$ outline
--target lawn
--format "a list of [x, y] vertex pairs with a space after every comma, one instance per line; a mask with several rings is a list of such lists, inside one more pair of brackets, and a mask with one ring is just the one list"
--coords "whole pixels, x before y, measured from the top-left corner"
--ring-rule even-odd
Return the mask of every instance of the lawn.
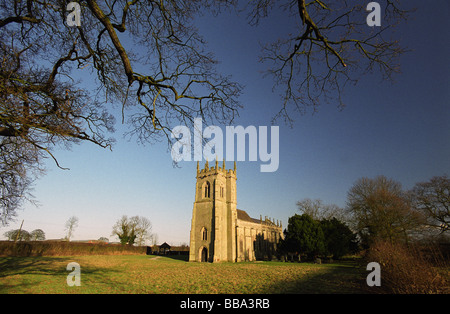
[[[0, 293], [86, 293], [119, 294], [126, 293], [139, 294], [143, 293], [172, 294], [184, 293], [189, 294], [203, 294], [218, 293], [222, 294], [323, 293], [363, 293], [367, 271], [353, 262], [345, 262], [330, 264], [284, 263], [278, 262], [217, 263], [192, 263], [172, 258], [141, 255], [93, 255], [91, 256], [56, 257], [0, 257]], [[79, 263], [81, 271], [81, 286], [67, 286], [66, 279], [70, 272], [65, 267], [71, 262]]]

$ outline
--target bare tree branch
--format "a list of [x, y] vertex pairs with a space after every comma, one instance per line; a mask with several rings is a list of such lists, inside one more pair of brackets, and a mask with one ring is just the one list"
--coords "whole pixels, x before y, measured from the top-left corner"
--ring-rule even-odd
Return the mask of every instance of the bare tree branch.
[[[122, 103], [122, 120], [130, 126], [128, 134], [136, 136], [139, 141], [150, 142], [161, 137], [171, 141], [170, 132], [173, 125], [188, 123], [198, 116], [202, 116], [207, 123], [216, 120], [223, 122], [233, 120], [240, 106], [237, 100], [241, 90], [241, 86], [215, 71], [216, 62], [211, 54], [205, 51], [205, 44], [193, 24], [195, 16], [205, 10], [214, 10], [233, 1], [198, 0], [190, 2], [171, 0], [164, 1], [110, 0], [105, 1], [85, 0], [78, 1], [82, 10], [82, 22], [80, 27], [71, 27], [66, 24], [66, 1], [0, 0], [0, 137], [3, 147], [4, 163], [0, 165], [5, 174], [2, 198], [10, 198], [10, 203], [3, 217], [6, 222], [20, 203], [18, 194], [30, 187], [33, 169], [40, 169], [41, 159], [51, 157], [59, 168], [63, 168], [52, 151], [55, 145], [69, 146], [74, 143], [89, 142], [104, 148], [111, 147], [114, 141], [105, 135], [114, 131], [114, 117], [111, 107]], [[23, 166], [6, 164], [10, 160], [26, 160]], [[83, 84], [88, 77], [97, 85]], [[82, 76], [84, 81], [75, 78]]]
[[369, 27], [366, 23], [366, 17], [365, 4], [358, 1], [345, 0], [335, 1], [320, 1], [290, 0], [283, 1], [255, 0], [250, 2], [253, 9], [249, 17], [251, 23], [257, 24], [261, 18], [266, 17], [275, 4], [286, 11], [286, 15], [298, 15], [297, 35], [263, 46], [261, 61], [271, 64], [266, 73], [274, 79], [274, 90], [280, 90], [283, 101], [282, 107], [276, 118], [282, 117], [289, 122], [293, 122], [292, 109], [304, 114], [309, 107], [316, 111], [321, 104], [331, 102], [336, 103], [339, 108], [345, 106], [341, 96], [347, 83], [356, 84], [360, 76], [375, 69], [379, 71], [385, 79], [390, 79], [392, 74], [399, 71], [398, 57], [406, 51], [397, 40], [389, 38], [391, 29], [407, 16], [408, 12], [400, 9], [397, 2], [386, 0], [382, 26], [374, 28]]

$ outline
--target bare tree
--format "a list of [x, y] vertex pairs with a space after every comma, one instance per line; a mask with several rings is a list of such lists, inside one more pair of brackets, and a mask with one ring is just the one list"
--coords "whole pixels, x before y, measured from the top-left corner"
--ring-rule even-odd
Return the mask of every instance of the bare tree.
[[135, 243], [139, 246], [141, 246], [145, 245], [147, 241], [151, 241], [153, 236], [152, 232], [151, 234], [152, 226], [150, 220], [144, 217], [137, 216], [136, 231], [136, 239]]
[[26, 143], [20, 138], [13, 138], [7, 137], [5, 138], [0, 138], [0, 223], [5, 226], [16, 216], [16, 212], [22, 205], [26, 201], [36, 203], [31, 193], [33, 179], [41, 173], [37, 156], [37, 151], [30, 145]]
[[406, 192], [403, 191], [400, 183], [382, 176], [378, 176], [372, 179], [363, 177], [357, 180], [348, 192], [347, 201], [347, 208], [352, 217], [354, 223], [353, 227], [359, 234], [365, 244], [371, 244], [375, 240], [381, 239], [392, 242], [399, 241], [408, 241], [411, 232], [419, 228], [422, 222], [422, 215], [415, 211]]
[[101, 237], [97, 240], [100, 242], [108, 243], [109, 241], [109, 239], [105, 237]]
[[[188, 123], [199, 115], [206, 121], [229, 121], [233, 119], [239, 106], [237, 99], [241, 86], [215, 71], [216, 62], [212, 54], [206, 51], [204, 42], [193, 25], [194, 17], [202, 11], [221, 7], [229, 1], [143, 1], [109, 0], [105, 1], [85, 0], [77, 1], [81, 7], [81, 26], [75, 27], [68, 26], [66, 7], [69, 1], [0, 0], [0, 149], [1, 219], [5, 223], [13, 217], [32, 181], [44, 157], [53, 158], [58, 166], [62, 168], [52, 152], [54, 146], [69, 146], [74, 143], [89, 142], [105, 148], [110, 147], [114, 140], [107, 135], [114, 130], [114, 108], [121, 104], [121, 119], [130, 125], [128, 134], [135, 135], [141, 142], [150, 142], [162, 136], [170, 140], [170, 129], [174, 124]], [[89, 79], [94, 83], [82, 86]]]
[[34, 229], [30, 234], [30, 240], [35, 241], [40, 241], [45, 240], [45, 232], [41, 229]]
[[414, 204], [420, 211], [424, 213], [427, 219], [426, 220], [427, 225], [439, 230], [442, 234], [450, 229], [450, 179], [445, 175], [442, 176], [436, 176], [425, 182], [417, 183], [413, 188], [411, 192], [412, 194]]
[[153, 245], [157, 245], [158, 241], [158, 235], [155, 233], [153, 233], [150, 238], [150, 244]]
[[139, 245], [144, 245], [147, 240], [151, 240], [152, 238], [151, 230], [152, 228], [151, 222], [147, 218], [139, 216], [134, 216], [129, 218], [124, 214], [116, 223], [113, 227], [112, 235], [117, 236], [122, 244], [126, 244], [131, 245], [135, 244]]
[[334, 204], [324, 204], [322, 200], [318, 199], [313, 200], [306, 198], [296, 203], [299, 211], [303, 214], [307, 214], [316, 220], [329, 219], [335, 218], [341, 221], [341, 222], [345, 222], [346, 220], [345, 210]]
[[11, 230], [4, 233], [4, 236], [8, 238], [8, 240], [13, 241], [29, 241], [31, 237], [31, 235], [28, 231], [24, 230], [16, 229], [15, 230]]
[[[26, 195], [36, 174], [42, 173], [42, 159], [49, 156], [62, 168], [51, 150], [56, 146], [67, 147], [74, 143], [89, 142], [104, 148], [110, 148], [114, 141], [110, 136], [114, 129], [115, 112], [119, 111], [118, 118], [129, 126], [127, 134], [145, 143], [161, 139], [171, 142], [170, 131], [174, 125], [189, 124], [198, 116], [206, 122], [231, 123], [237, 114], [240, 107], [238, 100], [242, 87], [227, 76], [216, 71], [217, 62], [206, 46], [195, 25], [195, 17], [203, 13], [216, 13], [224, 6], [237, 5], [235, 0], [166, 0], [162, 1], [114, 0], [80, 0], [81, 12], [81, 25], [74, 28], [66, 23], [68, 0], [0, 0], [0, 165], [2, 221], [6, 222], [12, 218]], [[265, 46], [260, 60], [271, 63], [268, 73], [274, 77], [275, 87], [282, 87], [283, 104], [279, 114], [291, 122], [290, 108], [300, 111], [309, 106], [316, 109], [320, 103], [338, 97], [341, 106], [341, 92], [347, 83], [356, 81], [358, 76], [376, 68], [387, 78], [398, 69], [397, 58], [403, 51], [396, 40], [389, 39], [389, 29], [407, 15], [394, 1], [384, 0], [383, 26], [371, 29], [365, 23], [366, 12], [360, 2], [355, 0], [325, 1], [292, 1], [254, 0], [249, 3], [250, 22], [256, 24], [269, 13], [273, 5], [278, 5], [297, 17], [298, 29], [294, 35]]]
[[269, 15], [275, 6], [282, 8], [287, 17], [296, 17], [296, 30], [291, 34], [286, 33], [285, 37], [264, 46], [261, 60], [269, 65], [266, 73], [274, 79], [274, 89], [280, 91], [284, 103], [277, 117], [283, 117], [287, 122], [292, 122], [292, 110], [305, 113], [309, 107], [316, 111], [321, 103], [336, 102], [341, 109], [345, 105], [341, 95], [348, 83], [356, 84], [361, 75], [374, 71], [379, 71], [384, 79], [391, 79], [392, 74], [399, 71], [398, 57], [405, 51], [391, 33], [391, 29], [407, 17], [407, 11], [400, 9], [399, 1], [391, 0], [377, 1], [385, 7], [381, 14], [383, 19], [380, 27], [369, 27], [366, 22], [367, 15], [366, 6], [368, 2], [353, 0], [313, 0], [309, 1], [301, 0], [252, 0], [249, 5], [251, 10], [249, 16], [251, 23], [257, 25], [261, 20]]
[[72, 238], [75, 230], [78, 226], [78, 218], [75, 216], [71, 216], [67, 221], [65, 225], [66, 236], [65, 238], [68, 242]]

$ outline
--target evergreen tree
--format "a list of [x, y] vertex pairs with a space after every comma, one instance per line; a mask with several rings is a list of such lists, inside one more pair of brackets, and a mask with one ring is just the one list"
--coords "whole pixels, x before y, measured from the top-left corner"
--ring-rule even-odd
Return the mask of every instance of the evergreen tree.
[[288, 219], [288, 227], [285, 231], [285, 238], [281, 245], [282, 252], [299, 253], [305, 255], [309, 258], [313, 258], [318, 255], [325, 253], [325, 239], [324, 234], [318, 222], [316, 221], [310, 216], [306, 214], [300, 215], [296, 214]]
[[324, 234], [325, 241], [326, 255], [332, 255], [334, 259], [338, 259], [347, 254], [356, 250], [357, 244], [356, 235], [351, 231], [347, 225], [337, 219], [333, 217], [332, 219], [324, 219], [320, 221], [320, 226]]

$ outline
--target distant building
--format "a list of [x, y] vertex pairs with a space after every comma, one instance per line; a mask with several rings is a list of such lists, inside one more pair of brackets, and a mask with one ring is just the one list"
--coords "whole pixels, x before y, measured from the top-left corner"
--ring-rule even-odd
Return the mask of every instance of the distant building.
[[168, 243], [164, 242], [163, 244], [159, 246], [159, 253], [166, 254], [170, 251], [171, 247]]
[[236, 163], [233, 170], [225, 170], [225, 161], [221, 169], [216, 160], [215, 167], [210, 167], [207, 161], [204, 169], [199, 170], [199, 164], [197, 164], [196, 188], [190, 235], [190, 250], [189, 261], [208, 262], [219, 262], [223, 261], [236, 262], [270, 258], [275, 254], [278, 243], [283, 236], [281, 223], [260, 216], [260, 219], [251, 218], [245, 211], [237, 209], [236, 194]]

